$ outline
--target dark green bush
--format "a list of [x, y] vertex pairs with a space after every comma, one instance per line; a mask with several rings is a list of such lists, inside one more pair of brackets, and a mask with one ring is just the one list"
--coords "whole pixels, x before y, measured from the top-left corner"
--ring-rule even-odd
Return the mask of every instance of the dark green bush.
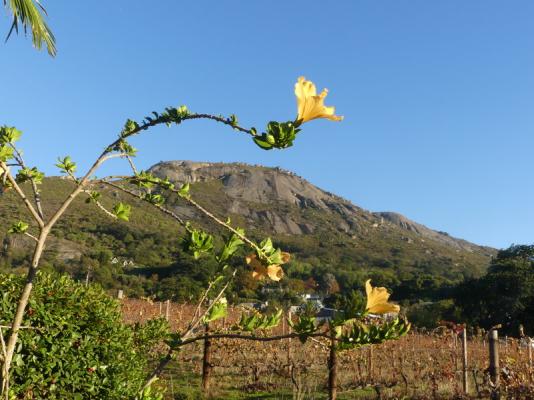
[[[17, 399], [107, 399], [133, 399], [140, 389], [146, 376], [153, 348], [162, 338], [167, 330], [166, 322], [161, 320], [152, 321], [142, 326], [138, 325], [132, 326], [123, 323], [118, 302], [107, 295], [100, 287], [93, 285], [87, 287], [74, 281], [69, 277], [40, 273], [34, 288], [20, 334], [11, 372], [11, 397]], [[0, 325], [8, 325], [12, 319], [24, 282], [23, 277], [11, 275], [0, 275]]]

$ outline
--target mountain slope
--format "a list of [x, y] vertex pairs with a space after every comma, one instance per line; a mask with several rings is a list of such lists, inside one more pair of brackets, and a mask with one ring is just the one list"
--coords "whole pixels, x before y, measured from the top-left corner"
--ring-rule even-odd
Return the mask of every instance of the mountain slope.
[[[160, 177], [166, 177], [177, 183], [192, 183], [197, 196], [205, 205], [231, 217], [246, 228], [273, 234], [283, 243], [295, 246], [302, 260], [315, 256], [319, 248], [327, 246], [337, 249], [330, 254], [331, 260], [323, 260], [329, 263], [339, 262], [343, 259], [351, 259], [366, 267], [389, 266], [431, 270], [435, 267], [453, 279], [456, 272], [466, 275], [479, 274], [495, 251], [490, 248], [476, 245], [430, 229], [412, 221], [399, 214], [387, 212], [371, 213], [331, 193], [321, 190], [293, 173], [277, 168], [269, 168], [238, 163], [204, 163], [185, 161], [160, 162], [151, 168], [151, 172]], [[177, 211], [184, 210], [178, 204]], [[309, 246], [298, 246], [306, 242]]]
[[[280, 169], [234, 163], [230, 164], [174, 161], [157, 163], [150, 169], [156, 176], [165, 176], [178, 183], [191, 182], [191, 193], [198, 202], [222, 218], [230, 217], [233, 225], [243, 227], [256, 241], [270, 235], [283, 249], [292, 253], [292, 261], [284, 268], [295, 283], [312, 277], [318, 282], [328, 274], [336, 276], [342, 287], [348, 288], [359, 285], [369, 275], [378, 283], [394, 288], [407, 281], [418, 287], [428, 285], [428, 277], [438, 287], [461, 281], [466, 277], [482, 275], [495, 250], [470, 243], [430, 229], [395, 213], [371, 213], [333, 194], [320, 189], [294, 174]], [[60, 220], [46, 249], [44, 261], [46, 267], [58, 269], [82, 277], [89, 271], [98, 280], [110, 287], [130, 287], [135, 294], [151, 293], [162, 285], [165, 277], [182, 277], [188, 281], [173, 281], [164, 289], [175, 294], [177, 285], [185, 285], [184, 295], [199, 289], [208, 278], [212, 265], [207, 261], [195, 262], [182, 253], [179, 241], [183, 232], [178, 224], [151, 206], [114, 189], [100, 186], [104, 205], [110, 209], [118, 200], [132, 204], [132, 216], [129, 223], [111, 220], [95, 207], [84, 203], [84, 198], [77, 199], [66, 215]], [[12, 192], [5, 192], [0, 199], [0, 240], [3, 245], [0, 251], [0, 269], [8, 270], [27, 265], [31, 252], [31, 239], [4, 234], [9, 225], [19, 219], [30, 220]], [[60, 178], [46, 178], [42, 190], [45, 212], [56, 209], [72, 188], [72, 183]], [[200, 216], [180, 199], [170, 196], [166, 204], [183, 217], [207, 229], [220, 232], [219, 228]], [[246, 270], [240, 258], [234, 263]]]

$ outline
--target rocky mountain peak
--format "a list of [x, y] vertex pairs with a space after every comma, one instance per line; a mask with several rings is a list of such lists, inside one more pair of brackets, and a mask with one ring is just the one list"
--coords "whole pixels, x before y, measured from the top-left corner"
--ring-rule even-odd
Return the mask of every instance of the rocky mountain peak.
[[224, 203], [223, 209], [228, 212], [242, 216], [253, 226], [260, 226], [275, 233], [295, 235], [312, 234], [320, 230], [330, 229], [350, 237], [365, 236], [371, 231], [397, 236], [407, 243], [412, 243], [419, 238], [422, 242], [429, 240], [460, 251], [481, 252], [488, 256], [493, 250], [452, 237], [443, 232], [435, 231], [421, 224], [415, 222], [398, 213], [392, 212], [369, 212], [336, 195], [322, 190], [292, 172], [277, 167], [273, 168], [241, 163], [219, 163], [184, 161], [169, 161], [156, 164], [149, 170], [158, 177], [166, 177], [178, 184], [217, 181], [223, 186], [220, 201]]

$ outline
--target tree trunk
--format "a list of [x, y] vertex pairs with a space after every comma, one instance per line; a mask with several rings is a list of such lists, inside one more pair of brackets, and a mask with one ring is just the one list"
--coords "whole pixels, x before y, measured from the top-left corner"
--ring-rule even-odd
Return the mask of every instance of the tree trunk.
[[27, 306], [37, 272], [41, 256], [44, 248], [44, 244], [48, 235], [48, 230], [42, 229], [33, 254], [32, 263], [27, 275], [26, 282], [18, 303], [14, 319], [12, 324], [11, 331], [6, 347], [6, 356], [0, 372], [2, 383], [1, 394], [4, 396], [9, 385], [9, 373], [11, 362], [12, 361], [18, 337], [19, 330], [22, 323], [26, 307]]

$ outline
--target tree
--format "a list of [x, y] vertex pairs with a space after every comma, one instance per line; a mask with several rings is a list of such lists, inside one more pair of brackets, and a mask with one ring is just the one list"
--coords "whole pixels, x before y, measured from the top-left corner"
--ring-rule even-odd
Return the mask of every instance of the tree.
[[45, 21], [43, 16], [47, 14], [45, 9], [38, 0], [4, 0], [4, 4], [10, 11], [13, 17], [12, 23], [7, 38], [9, 38], [14, 31], [18, 33], [20, 24], [26, 33], [29, 27], [30, 31], [31, 29], [33, 45], [40, 50], [44, 43], [47, 47], [48, 53], [52, 56], [56, 55], [55, 37]]
[[486, 275], [478, 279], [471, 279], [457, 287], [455, 295], [456, 304], [461, 308], [464, 318], [472, 324], [487, 328], [499, 324], [503, 324], [503, 330], [510, 333], [516, 333], [519, 324], [523, 324], [526, 330], [530, 335], [534, 335], [534, 245], [514, 245], [509, 248], [500, 251], [492, 262]]

